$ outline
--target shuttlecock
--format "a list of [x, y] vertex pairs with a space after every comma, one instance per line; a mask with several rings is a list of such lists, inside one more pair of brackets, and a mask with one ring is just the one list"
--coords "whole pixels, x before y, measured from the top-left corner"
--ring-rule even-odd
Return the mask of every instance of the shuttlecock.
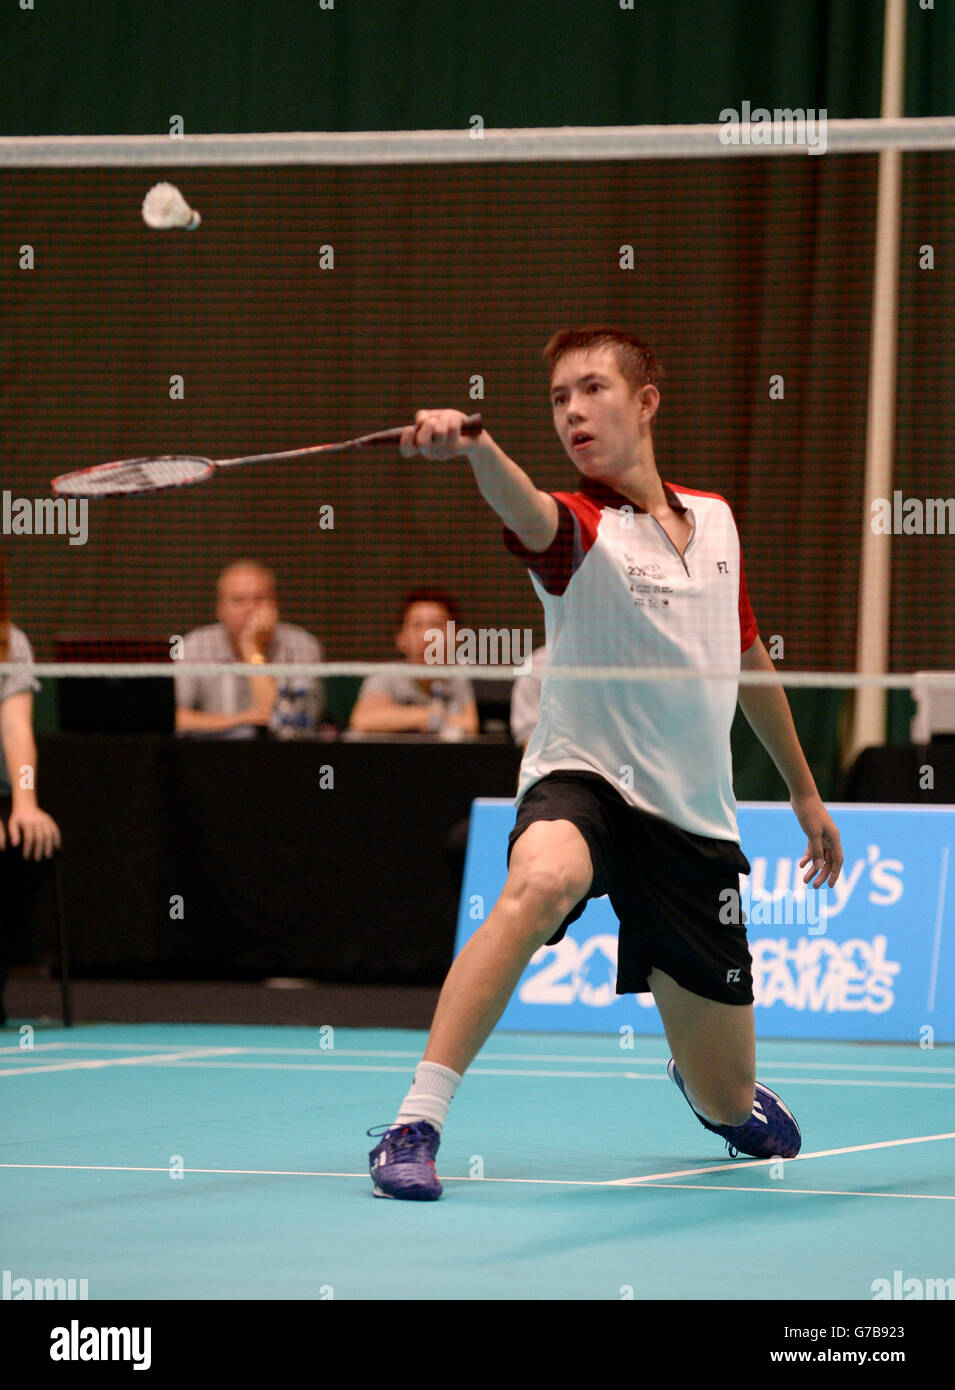
[[187, 230], [194, 230], [199, 226], [201, 219], [200, 214], [192, 209], [176, 186], [166, 182], [160, 182], [152, 187], [145, 196], [142, 207], [142, 216], [148, 226], [155, 229], [168, 229], [181, 227]]

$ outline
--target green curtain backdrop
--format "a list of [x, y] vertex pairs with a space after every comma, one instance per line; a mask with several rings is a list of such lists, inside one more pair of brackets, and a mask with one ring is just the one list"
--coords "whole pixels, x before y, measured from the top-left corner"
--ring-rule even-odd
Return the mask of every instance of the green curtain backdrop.
[[[5, 133], [152, 133], [167, 129], [171, 112], [184, 116], [187, 132], [286, 129], [461, 128], [475, 112], [489, 125], [613, 124], [711, 121], [744, 98], [770, 106], [826, 106], [833, 116], [878, 115], [883, 7], [874, 0], [723, 0], [635, 0], [631, 10], [609, 0], [336, 0], [331, 10], [312, 0], [37, 0], [34, 12], [20, 12], [10, 0], [0, 21], [5, 80], [0, 106]], [[947, 77], [937, 55], [941, 29], [951, 38], [952, 15], [937, 11], [922, 23], [937, 36], [926, 41], [920, 94], [932, 101]]]

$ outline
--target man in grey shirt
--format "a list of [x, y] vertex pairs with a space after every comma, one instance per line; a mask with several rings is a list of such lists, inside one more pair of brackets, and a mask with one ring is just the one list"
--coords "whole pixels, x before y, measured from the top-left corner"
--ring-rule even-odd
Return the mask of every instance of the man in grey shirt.
[[[475, 735], [479, 732], [479, 719], [472, 685], [466, 677], [430, 680], [411, 677], [397, 666], [371, 675], [363, 683], [351, 716], [350, 728], [357, 732], [410, 733], [430, 732], [448, 737]], [[407, 595], [404, 602], [401, 628], [395, 637], [395, 644], [409, 663], [417, 665], [429, 664], [427, 658], [435, 646], [434, 633], [447, 631], [449, 622], [456, 619], [457, 610], [453, 599], [437, 590], [421, 589]], [[436, 664], [454, 664], [449, 658]]]
[[[217, 623], [193, 631], [183, 639], [182, 661], [203, 662], [245, 661], [253, 664], [321, 662], [322, 650], [319, 640], [300, 627], [279, 621], [274, 573], [256, 560], [240, 560], [226, 567], [217, 583]], [[325, 705], [321, 681], [300, 678], [276, 679], [266, 676], [223, 675], [176, 677], [177, 730], [249, 737], [257, 727], [268, 727], [277, 733], [314, 731]], [[293, 720], [297, 727], [283, 727]]]

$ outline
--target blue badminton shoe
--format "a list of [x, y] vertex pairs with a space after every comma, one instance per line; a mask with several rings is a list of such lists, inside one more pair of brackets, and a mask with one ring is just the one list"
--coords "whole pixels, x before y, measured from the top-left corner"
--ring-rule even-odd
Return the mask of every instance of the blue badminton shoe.
[[[754, 1106], [751, 1118], [742, 1125], [734, 1126], [713, 1124], [693, 1110], [702, 1125], [725, 1140], [732, 1158], [740, 1153], [756, 1158], [793, 1158], [799, 1153], [802, 1141], [799, 1127], [795, 1118], [777, 1095], [760, 1083], [756, 1081]], [[679, 1088], [690, 1105], [683, 1081], [671, 1057], [667, 1069], [668, 1076]]]
[[407, 1125], [392, 1125], [380, 1130], [368, 1130], [370, 1137], [382, 1135], [381, 1142], [368, 1154], [375, 1196], [420, 1201], [437, 1200], [444, 1191], [435, 1171], [435, 1158], [440, 1142], [439, 1132], [428, 1121], [418, 1121]]

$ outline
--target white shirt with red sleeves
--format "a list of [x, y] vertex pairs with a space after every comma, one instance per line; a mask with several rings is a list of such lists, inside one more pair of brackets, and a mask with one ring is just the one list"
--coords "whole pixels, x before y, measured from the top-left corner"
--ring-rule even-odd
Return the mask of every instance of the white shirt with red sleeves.
[[[683, 556], [654, 517], [601, 481], [584, 478], [576, 493], [554, 492], [559, 514], [558, 534], [546, 552], [529, 552], [514, 533], [504, 528], [505, 545], [527, 565], [544, 608], [549, 667], [613, 666], [682, 668], [739, 672], [741, 654], [756, 640], [759, 631], [748, 600], [739, 538], [732, 511], [723, 497], [664, 482], [668, 502], [694, 527]], [[550, 676], [543, 671], [541, 716], [522, 761], [517, 800], [549, 772], [569, 769], [594, 772], [606, 778], [630, 804], [695, 834], [739, 842], [729, 740], [739, 690], [736, 680], [578, 680]]]

